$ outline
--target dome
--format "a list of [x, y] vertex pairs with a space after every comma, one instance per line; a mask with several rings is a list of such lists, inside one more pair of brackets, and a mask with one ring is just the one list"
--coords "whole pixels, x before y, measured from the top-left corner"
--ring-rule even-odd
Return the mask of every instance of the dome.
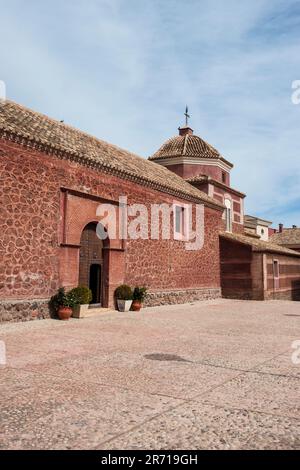
[[179, 135], [171, 138], [165, 142], [153, 156], [149, 157], [149, 160], [155, 161], [169, 158], [184, 157], [199, 159], [199, 158], [216, 159], [224, 161], [231, 166], [233, 166], [226, 160], [225, 160], [217, 150], [197, 135], [193, 135], [193, 131], [189, 127], [179, 128]]

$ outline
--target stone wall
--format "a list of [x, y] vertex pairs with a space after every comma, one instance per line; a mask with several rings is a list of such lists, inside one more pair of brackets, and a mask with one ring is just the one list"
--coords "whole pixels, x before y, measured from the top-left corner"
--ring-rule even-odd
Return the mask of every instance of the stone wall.
[[300, 301], [300, 289], [296, 290], [276, 291], [267, 291], [265, 294], [265, 300], [285, 300], [296, 301]]
[[221, 298], [221, 288], [211, 289], [207, 288], [205, 289], [196, 289], [174, 290], [168, 290], [161, 292], [149, 292], [146, 299], [145, 304], [146, 307], [152, 307], [161, 305], [172, 304], [182, 304], [189, 303], [194, 301], [209, 300]]
[[[11, 322], [22, 322], [52, 318], [53, 314], [50, 313], [48, 300], [39, 300], [0, 301], [0, 323]], [[154, 291], [148, 293], [147, 298], [144, 304], [145, 307], [153, 307], [163, 305], [185, 304], [196, 301], [218, 299], [216, 298], [221, 298], [221, 289], [199, 289], [173, 290], [156, 292]]]
[[252, 251], [250, 247], [225, 239], [221, 237], [220, 242], [221, 270], [221, 279], [222, 295], [227, 298], [234, 298], [248, 300], [253, 299], [252, 282], [252, 275], [251, 271], [252, 267]]
[[33, 300], [27, 301], [23, 300], [19, 301], [0, 301], [0, 322], [19, 322], [35, 320], [40, 319], [50, 318], [51, 317], [48, 304], [48, 300], [42, 300]]
[[[11, 142], [0, 140], [0, 195], [2, 202], [0, 210], [1, 221], [0, 244], [1, 248], [0, 267], [0, 300], [12, 300], [49, 299], [61, 285], [70, 288], [77, 285], [79, 276], [79, 261], [80, 239], [84, 225], [95, 221], [96, 209], [101, 200], [117, 204], [120, 196], [127, 196], [129, 203], [146, 204], [149, 210], [151, 204], [174, 204], [174, 197], [130, 181], [102, 173], [95, 169], [88, 168], [78, 163], [47, 155]], [[220, 267], [218, 233], [220, 228], [222, 212], [205, 206], [205, 239], [203, 249], [196, 251], [186, 251], [184, 242], [173, 240], [130, 240], [122, 246], [118, 241], [110, 246], [106, 255], [109, 270], [104, 288], [108, 306], [112, 306], [114, 289], [119, 284], [125, 282], [131, 285], [146, 285], [148, 289], [157, 291], [189, 289], [218, 289], [220, 285]], [[27, 319], [31, 315], [26, 308], [23, 316]], [[187, 200], [175, 200], [184, 204]], [[151, 229], [151, 221], [149, 220], [149, 232]], [[66, 203], [66, 193], [69, 199]], [[72, 191], [77, 193], [74, 197]]]
[[[234, 298], [244, 300], [299, 300], [300, 296], [300, 258], [296, 256], [287, 256], [280, 254], [265, 253], [252, 251], [251, 247], [240, 243], [220, 238], [221, 276], [222, 296], [229, 298]], [[278, 269], [279, 277], [275, 279], [274, 274], [274, 261], [278, 262]]]
[[[266, 277], [265, 299], [294, 300], [300, 300], [300, 258], [298, 257], [286, 256], [278, 254], [268, 254], [265, 261], [266, 265], [265, 267]], [[279, 276], [277, 283], [275, 282], [274, 273], [274, 264], [275, 260], [278, 264]]]

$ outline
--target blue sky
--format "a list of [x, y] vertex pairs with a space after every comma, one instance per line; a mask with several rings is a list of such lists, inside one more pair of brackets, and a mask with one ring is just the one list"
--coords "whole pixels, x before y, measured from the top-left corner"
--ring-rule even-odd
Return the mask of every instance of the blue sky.
[[146, 157], [150, 155], [168, 138], [177, 133], [178, 126], [182, 124], [185, 105], [189, 104], [192, 126], [196, 133], [216, 147], [224, 156], [236, 165], [232, 173], [232, 185], [247, 194], [246, 212], [288, 225], [295, 224], [300, 225], [300, 107], [291, 103], [292, 82], [300, 79], [300, 1], [290, 0], [88, 0], [41, 1], [32, 0], [0, 0], [1, 16], [0, 41], [0, 79], [6, 82], [8, 98], [77, 127], [101, 138]]

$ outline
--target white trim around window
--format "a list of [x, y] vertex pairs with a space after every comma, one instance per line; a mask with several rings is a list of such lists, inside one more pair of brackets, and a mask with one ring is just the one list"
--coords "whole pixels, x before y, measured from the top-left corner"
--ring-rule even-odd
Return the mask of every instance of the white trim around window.
[[185, 204], [175, 203], [173, 205], [173, 220], [174, 236], [174, 240], [187, 241], [189, 228], [189, 205]]
[[226, 198], [224, 202], [224, 204], [226, 208], [225, 216], [226, 226], [226, 232], [232, 232], [232, 213], [233, 215], [232, 207], [232, 203], [231, 199]]

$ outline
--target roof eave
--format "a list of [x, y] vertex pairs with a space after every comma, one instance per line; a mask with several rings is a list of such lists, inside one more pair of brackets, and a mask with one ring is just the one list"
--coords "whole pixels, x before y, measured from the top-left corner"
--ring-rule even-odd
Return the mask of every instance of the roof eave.
[[[254, 246], [251, 242], [251, 240], [243, 240], [237, 239], [232, 236], [233, 234], [224, 232], [220, 232], [219, 235], [220, 237], [233, 242], [241, 245], [248, 246], [251, 250], [252, 252], [261, 253], [273, 253], [284, 256], [295, 256], [299, 258], [300, 258], [300, 254], [299, 252], [287, 249], [280, 250], [280, 245], [278, 249], [271, 247], [258, 247]], [[247, 237], [247, 234], [242, 236]]]
[[227, 160], [223, 157], [221, 155], [220, 159], [230, 167], [232, 168], [230, 169], [234, 168], [234, 164], [233, 164]]
[[153, 161], [163, 161], [170, 158], [183, 158], [200, 159], [202, 158], [208, 161], [210, 160], [215, 161], [221, 160], [219, 161], [221, 161], [231, 168], [231, 170], [235, 166], [227, 160], [221, 156], [208, 157], [204, 157], [200, 155], [188, 155], [185, 153], [170, 153], [172, 154], [164, 155], [158, 155], [154, 154], [153, 156], [148, 157], [148, 160]]
[[274, 249], [271, 248], [261, 249], [253, 247], [252, 251], [254, 252], [265, 253], [273, 253], [284, 256], [295, 256], [300, 258], [300, 254], [299, 252], [288, 249], [291, 252], [287, 251], [281, 251]]
[[211, 201], [201, 198], [201, 194], [200, 192], [199, 197], [191, 195], [186, 192], [178, 190], [175, 190], [167, 185], [163, 185], [152, 181], [147, 178], [125, 170], [121, 171], [112, 166], [106, 165], [84, 155], [73, 152], [69, 152], [56, 146], [54, 146], [44, 142], [40, 139], [34, 139], [30, 136], [20, 133], [13, 132], [0, 126], [0, 137], [1, 139], [15, 142], [20, 145], [42, 151], [48, 155], [52, 155], [74, 161], [75, 159], [81, 164], [95, 168], [100, 170], [107, 174], [112, 174], [123, 179], [128, 179], [144, 186], [147, 186], [163, 193], [171, 195], [190, 202], [201, 203], [206, 206], [223, 212], [224, 206], [212, 200]]

